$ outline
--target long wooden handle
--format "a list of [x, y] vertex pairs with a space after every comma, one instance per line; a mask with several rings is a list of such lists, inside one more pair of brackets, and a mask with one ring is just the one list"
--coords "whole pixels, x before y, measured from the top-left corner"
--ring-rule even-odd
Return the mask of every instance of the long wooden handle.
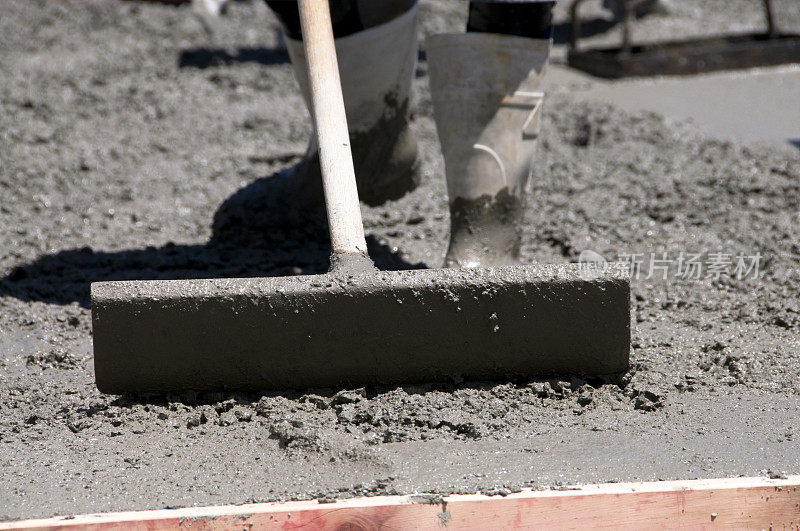
[[367, 250], [364, 234], [342, 92], [338, 68], [328, 0], [299, 0], [303, 37], [308, 69], [308, 75], [312, 104], [312, 114], [318, 142], [320, 163], [333, 253], [356, 253], [365, 254]]

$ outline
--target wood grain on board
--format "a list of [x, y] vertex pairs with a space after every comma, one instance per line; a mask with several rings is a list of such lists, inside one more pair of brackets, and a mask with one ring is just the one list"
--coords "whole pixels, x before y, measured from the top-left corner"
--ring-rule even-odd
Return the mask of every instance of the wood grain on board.
[[773, 529], [798, 529], [800, 522], [800, 475], [783, 479], [745, 478], [593, 485], [545, 491], [524, 490], [507, 496], [459, 495], [440, 497], [435, 495], [391, 496], [352, 499], [329, 503], [310, 501], [115, 513], [0, 523], [0, 530], [18, 529], [87, 530], [224, 529], [257, 529], [261, 528], [317, 530], [328, 529], [495, 529], [606, 527], [640, 529], [688, 527], [699, 528], [722, 526]]

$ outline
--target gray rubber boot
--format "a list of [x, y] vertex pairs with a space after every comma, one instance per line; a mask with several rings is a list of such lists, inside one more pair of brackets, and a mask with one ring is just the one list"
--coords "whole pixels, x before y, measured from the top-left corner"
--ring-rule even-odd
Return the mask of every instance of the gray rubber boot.
[[490, 267], [516, 264], [519, 260], [522, 218], [531, 179], [531, 168], [539, 133], [543, 94], [540, 90], [540, 82], [549, 54], [551, 41], [486, 33], [434, 35], [427, 40], [427, 54], [435, 119], [444, 158], [451, 217], [451, 235], [445, 262], [445, 267]]
[[[406, 0], [405, 10], [397, 17], [398, 3], [387, 3], [385, 10], [375, 3], [370, 9], [362, 8], [365, 25], [376, 24], [365, 30], [336, 40], [336, 48], [360, 199], [372, 207], [390, 200], [400, 198], [419, 184], [419, 174], [417, 144], [408, 126], [411, 85], [415, 74], [418, 51], [417, 40], [417, 8], [415, 2]], [[309, 206], [322, 205], [323, 199], [317, 145], [312, 137], [305, 157], [292, 171], [291, 179], [303, 201]], [[286, 42], [296, 78], [308, 105], [310, 100], [303, 42], [286, 37]], [[384, 22], [387, 16], [395, 17]]]

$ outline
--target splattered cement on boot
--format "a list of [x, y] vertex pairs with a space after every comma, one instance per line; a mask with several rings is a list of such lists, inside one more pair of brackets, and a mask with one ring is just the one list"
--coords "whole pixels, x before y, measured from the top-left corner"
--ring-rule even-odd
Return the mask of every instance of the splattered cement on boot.
[[519, 264], [524, 198], [510, 194], [506, 187], [494, 196], [485, 195], [473, 200], [458, 197], [450, 203], [451, 227], [449, 248], [445, 260], [446, 267], [493, 267]]

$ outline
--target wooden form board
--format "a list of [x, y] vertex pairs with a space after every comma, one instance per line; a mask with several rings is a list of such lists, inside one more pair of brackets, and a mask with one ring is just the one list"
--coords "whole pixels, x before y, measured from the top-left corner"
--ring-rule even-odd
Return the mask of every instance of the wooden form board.
[[309, 501], [114, 513], [0, 523], [0, 530], [22, 529], [65, 530], [156, 530], [181, 529], [204, 530], [231, 529], [333, 530], [410, 529], [521, 529], [616, 528], [620, 529], [687, 528], [699, 529], [718, 527], [780, 530], [800, 528], [800, 476], [791, 476], [785, 479], [745, 478], [592, 485], [557, 490], [537, 491], [527, 490], [506, 496], [460, 495], [441, 497], [428, 495], [410, 496], [386, 496], [345, 500], [327, 504]]

